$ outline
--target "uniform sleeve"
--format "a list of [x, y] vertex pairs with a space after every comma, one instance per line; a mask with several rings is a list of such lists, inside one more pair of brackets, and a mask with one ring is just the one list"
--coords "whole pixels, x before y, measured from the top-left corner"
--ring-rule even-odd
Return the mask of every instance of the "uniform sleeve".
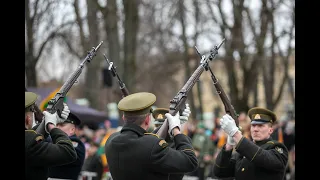
[[72, 163], [75, 165], [79, 165], [79, 166], [83, 165], [85, 156], [85, 147], [83, 143], [79, 140], [73, 139], [71, 139], [73, 144], [74, 144], [75, 149], [77, 154], [77, 160], [74, 162]]
[[232, 157], [232, 150], [228, 151], [225, 150], [225, 145], [224, 145], [218, 155], [216, 159], [213, 167], [213, 171], [214, 175], [220, 178], [227, 177], [234, 177], [235, 168], [235, 164], [236, 160], [233, 158]]
[[67, 164], [75, 161], [77, 157], [77, 155], [72, 143], [67, 135], [61, 130], [57, 128], [53, 128], [50, 133], [53, 143], [44, 142], [42, 134], [36, 134], [33, 139], [31, 139], [27, 148], [26, 153], [26, 157], [27, 161], [32, 161], [33, 164], [37, 164], [39, 166], [53, 166]]
[[174, 141], [176, 149], [168, 147], [168, 143], [162, 139], [157, 139], [154, 144], [152, 150], [150, 158], [152, 169], [157, 172], [176, 173], [185, 173], [195, 171], [198, 166], [198, 161], [195, 155], [191, 142], [190, 138], [183, 134], [179, 134], [174, 137]]
[[236, 148], [237, 152], [238, 152], [243, 155], [257, 166], [266, 168], [270, 170], [279, 171], [283, 171], [286, 167], [288, 160], [288, 151], [286, 147], [283, 144], [271, 141], [268, 145], [271, 146], [266, 149], [263, 149], [258, 146], [249, 140], [243, 137], [239, 142]]

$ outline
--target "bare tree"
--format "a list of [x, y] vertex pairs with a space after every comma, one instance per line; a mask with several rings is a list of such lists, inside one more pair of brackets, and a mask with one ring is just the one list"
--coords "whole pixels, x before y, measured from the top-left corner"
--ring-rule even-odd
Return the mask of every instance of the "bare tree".
[[[78, 36], [80, 36], [80, 41], [79, 43], [82, 50], [80, 51], [75, 50], [76, 46], [75, 43], [69, 42], [73, 39], [68, 38], [64, 35], [60, 34], [72, 54], [76, 55], [81, 61], [87, 55], [87, 51], [90, 51], [92, 47], [97, 46], [102, 39], [99, 35], [99, 21], [97, 17], [98, 9], [97, 5], [94, 1], [86, 0], [87, 8], [87, 13], [86, 18], [81, 17], [81, 12], [79, 6], [79, 0], [74, 0], [73, 3], [74, 11], [76, 18], [75, 20], [77, 24], [78, 28]], [[90, 106], [97, 109], [100, 109], [98, 98], [99, 97], [101, 81], [100, 80], [101, 75], [100, 66], [102, 60], [103, 60], [100, 56], [96, 56], [94, 60], [90, 62], [86, 68], [85, 80], [84, 91], [84, 95], [88, 100], [90, 102]], [[88, 32], [85, 32], [86, 25], [88, 28]], [[88, 21], [83, 21], [86, 19]]]
[[[48, 24], [52, 24], [53, 18], [51, 13], [56, 1], [50, 0], [33, 0], [35, 1], [25, 0], [25, 28], [26, 32], [25, 57], [25, 65], [26, 75], [28, 86], [37, 87], [37, 78], [36, 65], [44, 50], [48, 42], [54, 38], [56, 33], [59, 29], [51, 30], [52, 28]], [[47, 36], [40, 43], [37, 37], [38, 33], [44, 33], [40, 36]], [[42, 22], [47, 22], [47, 24], [44, 31], [40, 32], [40, 27], [46, 24]], [[48, 35], [44, 34], [49, 31]]]
[[[293, 34], [295, 25], [294, 20], [294, 4], [292, 10], [292, 14], [290, 14], [291, 20], [291, 25], [287, 31], [283, 30], [279, 35], [276, 33], [275, 26], [275, 15], [277, 10], [280, 6], [282, 1], [278, 1], [276, 4], [275, 1], [270, 1], [270, 6], [267, 10], [270, 21], [271, 28], [270, 32], [272, 37], [272, 41], [270, 49], [271, 51], [271, 57], [269, 58], [266, 57], [266, 61], [263, 67], [263, 75], [264, 89], [266, 100], [266, 108], [273, 110], [277, 106], [280, 101], [286, 83], [287, 81], [289, 86], [290, 86], [288, 70], [289, 70], [289, 59], [291, 55], [292, 49], [291, 41], [292, 41], [294, 37]], [[288, 36], [288, 41], [286, 50], [283, 52], [280, 47], [279, 44], [280, 39], [287, 34]], [[275, 71], [277, 64], [277, 59], [281, 61], [283, 66], [282, 65], [282, 70], [283, 74], [281, 80], [278, 74], [277, 75]], [[278, 55], [275, 51], [276, 47], [278, 50]], [[275, 80], [275, 76], [280, 80], [276, 81]], [[276, 84], [281, 84], [277, 87]], [[274, 91], [276, 87], [277, 91]], [[294, 103], [294, 97], [293, 100]]]
[[136, 60], [137, 38], [138, 31], [139, 27], [139, 18], [138, 9], [140, 1], [141, 0], [134, 0], [126, 1], [128, 0], [123, 0], [124, 10], [125, 19], [124, 22], [124, 44], [123, 42], [124, 50], [124, 64], [123, 69], [125, 73], [123, 77], [124, 77], [123, 80], [127, 87], [133, 92], [135, 92], [135, 87], [134, 85], [136, 81], [136, 73], [137, 67]]
[[[118, 66], [122, 64], [122, 62], [120, 58], [120, 52], [121, 52], [119, 36], [119, 30], [118, 26], [119, 18], [117, 14], [118, 12], [118, 8], [116, 2], [116, 0], [105, 0], [106, 6], [99, 4], [98, 0], [95, 1], [95, 2], [98, 8], [102, 14], [103, 15], [104, 27], [107, 36], [108, 52], [107, 56], [112, 61]], [[111, 89], [107, 87], [107, 96], [111, 96], [106, 98], [110, 101], [119, 101], [122, 96], [120, 91], [119, 90], [118, 83], [113, 83]], [[118, 67], [117, 72], [121, 78], [123, 75], [123, 69], [121, 65], [119, 69]]]
[[[189, 64], [189, 60], [190, 60], [188, 49], [189, 51], [189, 46], [187, 40], [186, 29], [185, 10], [184, 1], [182, 0], [178, 0], [178, 18], [181, 24], [181, 28], [182, 32], [181, 39], [182, 40], [184, 49], [183, 54], [184, 63], [185, 71], [185, 78], [187, 79], [191, 76], [191, 72]], [[192, 112], [197, 112], [195, 106], [194, 102], [193, 89], [191, 89], [189, 95], [188, 93], [188, 98], [190, 101], [190, 108]], [[192, 118], [195, 119], [196, 117], [196, 113], [192, 113]]]
[[[225, 57], [223, 58], [228, 76], [228, 82], [230, 90], [230, 98], [234, 106], [238, 112], [243, 111], [247, 111], [251, 105], [250, 106], [249, 97], [251, 93], [257, 93], [256, 88], [260, 72], [262, 72], [262, 67], [267, 57], [265, 46], [266, 44], [266, 40], [272, 18], [270, 10], [268, 7], [268, 0], [261, 0], [261, 7], [259, 10], [259, 16], [256, 21], [251, 11], [248, 7], [249, 3], [245, 4], [244, 0], [237, 1], [235, 0], [231, 0], [232, 10], [232, 23], [228, 22], [224, 11], [222, 7], [223, 0], [214, 2], [207, 0], [207, 4], [209, 8], [209, 13], [214, 22], [219, 26], [222, 37], [226, 37], [225, 49], [226, 51]], [[239, 59], [237, 62], [234, 56], [235, 53], [239, 55]], [[253, 51], [249, 49], [255, 49]], [[215, 7], [217, 11], [214, 10]], [[252, 37], [250, 41], [250, 36]]]

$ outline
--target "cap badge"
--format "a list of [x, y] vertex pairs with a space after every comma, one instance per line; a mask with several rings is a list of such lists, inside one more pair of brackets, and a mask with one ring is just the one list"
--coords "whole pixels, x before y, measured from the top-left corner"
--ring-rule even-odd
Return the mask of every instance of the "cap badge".
[[163, 115], [162, 114], [158, 114], [157, 119], [163, 119]]

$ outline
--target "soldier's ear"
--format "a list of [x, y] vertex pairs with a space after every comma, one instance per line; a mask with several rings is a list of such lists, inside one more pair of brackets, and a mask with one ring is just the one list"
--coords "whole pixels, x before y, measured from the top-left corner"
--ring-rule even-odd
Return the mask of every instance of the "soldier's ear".
[[271, 125], [269, 129], [270, 134], [272, 134], [274, 130], [274, 129]]
[[27, 126], [32, 125], [33, 121], [32, 116], [31, 118], [30, 113], [27, 113], [25, 120], [25, 123]]
[[146, 118], [144, 122], [147, 127], [150, 123], [150, 118], [151, 120], [150, 115], [150, 113]]

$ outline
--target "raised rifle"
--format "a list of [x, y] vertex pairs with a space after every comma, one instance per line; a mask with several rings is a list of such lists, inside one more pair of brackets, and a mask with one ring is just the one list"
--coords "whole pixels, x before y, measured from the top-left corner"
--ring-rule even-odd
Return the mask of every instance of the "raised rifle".
[[[182, 88], [170, 102], [169, 113], [174, 116], [184, 105], [185, 107], [185, 102], [187, 98], [188, 93], [199, 79], [200, 76], [205, 69], [206, 66], [208, 66], [209, 61], [212, 61], [218, 53], [218, 50], [224, 42], [225, 40], [224, 38], [221, 43], [217, 45], [210, 51], [210, 54], [207, 58], [203, 55], [201, 59], [200, 64], [196, 70], [193, 73], [186, 83]], [[168, 133], [168, 121], [166, 118], [165, 120], [156, 134], [161, 138], [165, 139]]]
[[[240, 128], [239, 125], [238, 115], [235, 110], [226, 94], [218, 80], [215, 76], [212, 70], [208, 64], [205, 68], [206, 71], [210, 70], [212, 80], [218, 94], [224, 105], [225, 111], [228, 114], [234, 119], [237, 126], [238, 127]], [[202, 56], [198, 50], [196, 46], [195, 48], [198, 54], [201, 58]]]
[[103, 54], [104, 57], [108, 64], [109, 65], [108, 70], [111, 71], [112, 75], [112, 76], [117, 78], [120, 89], [121, 90], [123, 95], [122, 97], [128, 96], [129, 94], [129, 92], [125, 85], [125, 84], [120, 78], [116, 70], [116, 66], [115, 68], [114, 63], [109, 61], [105, 54]]
[[[51, 100], [50, 99], [46, 108], [46, 111], [51, 113], [53, 115], [56, 111], [60, 118], [64, 107], [63, 102], [66, 95], [69, 91], [73, 85], [75, 83], [76, 83], [78, 78], [82, 72], [83, 68], [86, 63], [90, 63], [92, 59], [96, 56], [96, 53], [99, 48], [103, 42], [102, 40], [98, 45], [97, 47], [92, 47], [91, 51], [88, 52], [86, 57], [85, 58], [75, 71], [69, 76], [67, 80], [55, 95]], [[42, 121], [36, 130], [36, 132], [41, 134], [45, 134], [45, 130], [44, 121]]]

